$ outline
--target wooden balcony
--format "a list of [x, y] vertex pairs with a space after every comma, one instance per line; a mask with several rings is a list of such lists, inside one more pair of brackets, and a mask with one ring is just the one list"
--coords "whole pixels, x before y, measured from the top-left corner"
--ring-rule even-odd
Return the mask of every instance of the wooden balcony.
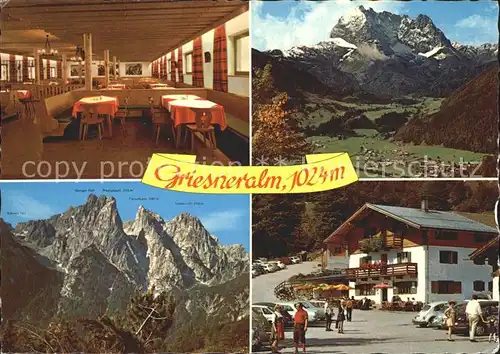
[[401, 249], [403, 246], [403, 238], [401, 235], [397, 235], [391, 234], [392, 235], [387, 235], [383, 237], [384, 244], [384, 248], [387, 249]]
[[373, 269], [361, 268], [350, 268], [346, 270], [346, 274], [348, 279], [353, 280], [361, 278], [385, 277], [402, 276], [408, 275], [413, 276], [417, 276], [417, 263], [400, 263], [398, 264], [391, 264], [377, 268]]

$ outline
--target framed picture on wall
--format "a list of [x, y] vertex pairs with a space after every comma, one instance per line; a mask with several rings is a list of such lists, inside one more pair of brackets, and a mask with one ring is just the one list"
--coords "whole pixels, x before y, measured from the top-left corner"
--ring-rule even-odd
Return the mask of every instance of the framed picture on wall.
[[142, 75], [142, 64], [140, 63], [132, 63], [128, 64], [125, 64], [125, 74], [128, 76], [138, 76]]
[[[110, 75], [111, 75], [115, 74], [113, 72], [113, 65], [114, 64], [110, 63], [109, 70]], [[116, 64], [116, 68], [115, 71], [118, 76], [119, 73], [119, 64]]]
[[101, 76], [105, 76], [105, 66], [103, 64], [99, 64], [98, 67], [98, 74], [96, 75]]
[[[70, 68], [70, 76], [73, 77], [79, 77], [79, 66], [78, 64], [76, 65], [71, 65]], [[82, 76], [84, 76], [85, 72], [85, 68], [82, 64]]]
[[207, 51], [208, 52], [204, 52], [204, 62], [206, 63], [210, 63], [211, 61], [211, 53]]

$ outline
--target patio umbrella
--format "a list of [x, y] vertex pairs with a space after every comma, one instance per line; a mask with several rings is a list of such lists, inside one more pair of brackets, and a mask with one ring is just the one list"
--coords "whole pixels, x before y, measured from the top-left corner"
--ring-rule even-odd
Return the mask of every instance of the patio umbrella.
[[377, 284], [373, 287], [377, 289], [391, 288], [391, 286], [389, 284], [385, 283], [380, 283], [378, 284]]
[[342, 284], [340, 284], [339, 286], [338, 284], [337, 290], [344, 291], [350, 290], [350, 287], [346, 285]]

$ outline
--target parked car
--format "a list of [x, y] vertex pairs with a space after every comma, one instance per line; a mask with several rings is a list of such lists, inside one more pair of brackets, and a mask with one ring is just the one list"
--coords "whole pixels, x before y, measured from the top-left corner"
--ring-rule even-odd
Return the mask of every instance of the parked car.
[[269, 261], [268, 263], [276, 265], [280, 270], [286, 268], [286, 266], [283, 262], [279, 261]]
[[[288, 312], [292, 317], [294, 316], [296, 312], [295, 303], [293, 302], [278, 302], [278, 304], [282, 306], [284, 310]], [[319, 315], [316, 311], [316, 310], [312, 308], [308, 308], [304, 306], [304, 310], [306, 310], [308, 314], [308, 320], [311, 324], [319, 320]]]
[[301, 263], [301, 258], [296, 256], [292, 256], [294, 257], [290, 257], [291, 262], [294, 264]]
[[[478, 301], [493, 301], [493, 298], [491, 293], [483, 292], [479, 292], [477, 293], [473, 293], [478, 297]], [[467, 299], [466, 301], [468, 301]]]
[[434, 302], [424, 305], [422, 309], [416, 316], [412, 321], [412, 323], [421, 327], [427, 327], [434, 319], [437, 316], [444, 313], [444, 311], [447, 306], [447, 301], [440, 301], [438, 302]]
[[[284, 310], [283, 309], [282, 314], [283, 316], [285, 321], [284, 322], [285, 327], [288, 327], [293, 326], [293, 318], [291, 314], [288, 311]], [[258, 303], [253, 303], [253, 305], [261, 305], [269, 307], [270, 309], [274, 309], [276, 305], [276, 303], [268, 302], [256, 302]]]
[[[469, 330], [468, 321], [465, 311], [466, 307], [466, 302], [456, 307], [456, 313], [457, 313], [455, 325], [453, 331], [455, 333], [463, 334], [467, 334]], [[498, 316], [498, 309], [499, 301], [483, 300], [484, 301], [479, 301], [483, 315], [482, 315], [485, 320], [490, 316]], [[480, 320], [476, 328], [475, 335], [480, 336], [487, 334], [487, 324]]]
[[258, 264], [252, 264], [252, 270], [254, 270], [259, 274], [257, 275], [265, 274], [265, 271], [262, 265]]
[[322, 306], [317, 306], [312, 303], [313, 302], [307, 301], [301, 301], [304, 306], [304, 308], [314, 310], [318, 315], [317, 319], [322, 320], [323, 320], [326, 318], [325, 313], [324, 302]]
[[263, 305], [260, 305], [252, 304], [252, 310], [255, 310], [259, 312], [265, 317], [268, 322], [272, 323], [273, 317], [273, 310], [267, 306]]
[[446, 316], [444, 315], [444, 311], [443, 313], [435, 316], [433, 320], [429, 323], [428, 327], [438, 329], [446, 329]]
[[263, 265], [263, 269], [268, 273], [277, 272], [275, 271], [279, 270], [279, 269], [277, 265], [272, 263], [267, 263]]
[[292, 259], [291, 261], [290, 257], [281, 257], [283, 258], [278, 259], [286, 265], [290, 265], [293, 264]]
[[262, 313], [257, 310], [252, 308], [252, 326], [251, 330], [252, 346], [252, 351], [259, 351], [264, 346], [270, 344], [270, 337], [271, 327], [269, 323], [266, 318], [262, 314]]

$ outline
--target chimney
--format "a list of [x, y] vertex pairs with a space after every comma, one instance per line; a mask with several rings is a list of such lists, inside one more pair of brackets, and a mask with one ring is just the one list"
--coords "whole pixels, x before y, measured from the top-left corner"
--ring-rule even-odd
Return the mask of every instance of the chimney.
[[423, 196], [425, 197], [422, 197], [421, 202], [421, 211], [428, 212], [428, 210], [429, 212], [428, 201], [427, 197]]

